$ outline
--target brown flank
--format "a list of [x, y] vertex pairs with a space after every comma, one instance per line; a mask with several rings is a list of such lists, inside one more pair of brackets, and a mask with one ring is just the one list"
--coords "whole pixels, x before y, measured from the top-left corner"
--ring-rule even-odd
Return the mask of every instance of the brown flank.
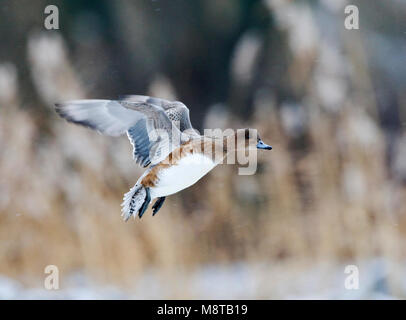
[[155, 187], [159, 179], [158, 177], [160, 171], [171, 166], [178, 164], [179, 160], [188, 155], [196, 153], [204, 154], [214, 160], [216, 153], [220, 156], [225, 154], [227, 151], [227, 147], [226, 138], [222, 139], [218, 139], [214, 138], [204, 137], [205, 138], [191, 140], [185, 143], [168, 155], [167, 158], [162, 161], [155, 166], [150, 168], [149, 173], [141, 180], [141, 184], [145, 187]]

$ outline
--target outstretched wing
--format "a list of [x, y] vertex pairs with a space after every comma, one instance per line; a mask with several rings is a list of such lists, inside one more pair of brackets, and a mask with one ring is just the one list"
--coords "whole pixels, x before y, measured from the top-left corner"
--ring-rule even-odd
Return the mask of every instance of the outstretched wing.
[[198, 132], [193, 128], [190, 119], [190, 115], [189, 110], [186, 105], [181, 102], [177, 101], [169, 101], [164, 99], [153, 97], [141, 95], [123, 95], [125, 96], [120, 96], [120, 100], [130, 101], [137, 102], [143, 102], [155, 105], [160, 107], [164, 109], [168, 117], [178, 128], [182, 132], [191, 136], [199, 136]]
[[186, 136], [173, 126], [167, 115], [162, 107], [144, 102], [121, 101], [105, 100], [76, 100], [56, 104], [56, 110], [60, 116], [71, 122], [86, 126], [98, 131], [103, 134], [114, 136], [118, 136], [126, 132], [134, 148], [134, 158], [140, 165], [145, 166], [151, 163], [157, 163], [166, 157], [171, 151], [182, 143], [187, 140]]

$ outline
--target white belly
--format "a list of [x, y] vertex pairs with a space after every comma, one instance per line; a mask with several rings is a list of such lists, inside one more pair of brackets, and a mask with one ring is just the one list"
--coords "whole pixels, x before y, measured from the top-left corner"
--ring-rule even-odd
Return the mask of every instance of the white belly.
[[161, 197], [171, 195], [192, 185], [214, 168], [216, 165], [211, 159], [200, 154], [193, 154], [183, 158], [175, 165], [168, 168], [162, 169], [158, 176], [158, 181], [155, 187], [151, 188], [151, 198]]

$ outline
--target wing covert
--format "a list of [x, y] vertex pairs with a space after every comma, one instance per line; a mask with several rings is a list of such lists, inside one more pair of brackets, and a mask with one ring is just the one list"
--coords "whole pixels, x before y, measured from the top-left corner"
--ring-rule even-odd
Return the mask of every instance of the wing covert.
[[197, 132], [193, 127], [190, 120], [190, 114], [189, 110], [186, 105], [181, 102], [177, 101], [171, 101], [159, 98], [142, 95], [124, 95], [124, 96], [119, 97], [125, 101], [142, 102], [149, 104], [158, 106], [164, 109], [168, 117], [178, 128], [182, 132], [191, 136], [200, 136]]
[[104, 100], [75, 100], [56, 104], [56, 110], [60, 116], [71, 122], [91, 128], [107, 135], [116, 136], [126, 133], [134, 149], [133, 154], [135, 161], [144, 167], [152, 163], [157, 163], [167, 156], [172, 150], [188, 139], [188, 138], [175, 128], [162, 107], [152, 104], [144, 102]]

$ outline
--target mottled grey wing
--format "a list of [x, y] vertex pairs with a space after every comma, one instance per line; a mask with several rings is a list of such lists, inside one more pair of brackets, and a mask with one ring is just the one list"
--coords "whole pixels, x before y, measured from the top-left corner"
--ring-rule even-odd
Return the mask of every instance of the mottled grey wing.
[[172, 128], [172, 124], [162, 107], [142, 103], [123, 101], [101, 100], [76, 100], [62, 103], [56, 104], [56, 110], [61, 116], [67, 120], [96, 130], [104, 134], [116, 136], [126, 133], [134, 147], [134, 159], [141, 165], [146, 166], [150, 163], [154, 163], [158, 162], [180, 144], [181, 134], [178, 129]]
[[157, 106], [162, 107], [163, 109], [167, 109], [165, 108], [173, 102], [161, 98], [157, 98], [143, 95], [122, 95], [118, 97], [120, 101], [124, 101], [141, 102], [153, 104]]
[[153, 164], [157, 163], [166, 158], [166, 156], [182, 143], [188, 140], [188, 136], [182, 134], [172, 123], [163, 109], [156, 105], [144, 102], [124, 101], [119, 101], [125, 108], [139, 110], [146, 115], [145, 119], [139, 121], [126, 132], [134, 148], [134, 157], [136, 161], [145, 167], [151, 163]]
[[188, 108], [182, 102], [176, 101], [169, 101], [164, 99], [153, 97], [141, 95], [126, 95], [119, 98], [126, 101], [143, 102], [161, 107], [164, 109], [169, 119], [178, 127], [180, 131], [186, 134], [193, 136], [200, 136], [193, 128], [190, 119], [190, 113]]
[[84, 100], [74, 100], [55, 104], [56, 112], [62, 117], [71, 122], [91, 128], [107, 135], [116, 136], [124, 134], [129, 128], [137, 123], [141, 119], [145, 117], [142, 113], [133, 111], [123, 107], [119, 102], [110, 100], [93, 100], [88, 99]]
[[127, 131], [127, 135], [133, 147], [133, 157], [135, 161], [139, 164], [144, 167], [148, 166], [151, 162], [150, 157], [150, 150], [152, 146], [153, 142], [150, 141], [148, 137], [147, 124], [146, 119], [141, 119], [133, 126]]

